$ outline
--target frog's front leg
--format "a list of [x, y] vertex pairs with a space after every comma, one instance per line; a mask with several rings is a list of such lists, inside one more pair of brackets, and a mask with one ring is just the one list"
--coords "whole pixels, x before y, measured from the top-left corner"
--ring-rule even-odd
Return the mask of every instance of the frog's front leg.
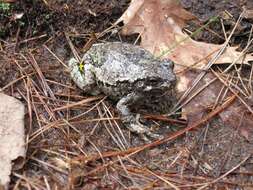
[[148, 140], [146, 136], [145, 135], [149, 136], [149, 137], [157, 139], [157, 138], [161, 137], [160, 135], [152, 133], [152, 131], [146, 126], [140, 123], [139, 119], [139, 115], [135, 116], [134, 115], [129, 108], [130, 105], [137, 103], [137, 101], [139, 101], [144, 97], [136, 93], [131, 93], [121, 98], [117, 104], [117, 108], [119, 111], [120, 112], [123, 124], [131, 131], [138, 134], [142, 136], [143, 139], [147, 141]]

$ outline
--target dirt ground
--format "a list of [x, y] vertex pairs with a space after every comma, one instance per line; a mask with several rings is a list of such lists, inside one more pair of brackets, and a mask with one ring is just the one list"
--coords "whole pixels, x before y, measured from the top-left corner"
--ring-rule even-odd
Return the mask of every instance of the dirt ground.
[[[128, 6], [130, 1], [126, 0], [50, 0], [22, 0], [12, 3], [8, 9], [0, 12], [0, 87], [4, 92], [21, 100], [26, 105], [25, 125], [28, 142], [26, 159], [22, 162], [15, 162], [18, 167], [12, 171], [10, 189], [172, 189], [170, 182], [175, 184], [182, 189], [197, 189], [209, 181], [209, 185], [205, 189], [225, 189], [248, 190], [253, 189], [253, 138], [247, 140], [239, 134], [237, 130], [223, 124], [218, 117], [212, 121], [196, 130], [166, 142], [146, 145], [141, 139], [124, 128], [118, 117], [115, 105], [103, 96], [88, 96], [78, 89], [71, 80], [66, 65], [69, 58], [73, 56], [70, 46], [72, 42], [80, 56], [93, 42], [113, 41], [134, 42], [137, 36], [124, 37], [119, 33], [121, 26], [106, 31], [121, 15]], [[239, 0], [224, 1], [212, 0], [181, 0], [183, 6], [199, 18], [199, 23], [189, 23], [188, 29], [194, 30], [208, 21], [210, 17], [220, 15], [226, 10], [232, 17], [223, 21], [228, 32], [233, 26], [244, 7], [251, 7], [250, 2]], [[196, 40], [215, 43], [224, 43], [223, 32], [220, 24], [215, 23], [195, 37]], [[247, 41], [252, 23], [252, 19], [244, 19], [231, 41], [231, 45], [239, 45], [243, 47]], [[184, 128], [185, 124], [174, 118], [177, 122], [150, 121], [154, 125], [163, 127], [166, 133], [174, 132]], [[21, 13], [23, 18], [16, 19]], [[229, 175], [224, 175], [232, 169]]]

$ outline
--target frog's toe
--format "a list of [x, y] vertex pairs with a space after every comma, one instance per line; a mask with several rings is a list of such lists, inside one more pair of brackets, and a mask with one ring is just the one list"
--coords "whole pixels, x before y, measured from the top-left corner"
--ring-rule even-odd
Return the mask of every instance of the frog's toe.
[[150, 137], [154, 139], [158, 139], [162, 138], [162, 136], [158, 134], [153, 133], [148, 127], [138, 122], [134, 123], [130, 123], [132, 124], [128, 125], [129, 130], [140, 135], [144, 141], [151, 141], [147, 138]]
[[162, 139], [165, 137], [162, 135], [158, 134], [150, 132], [151, 133], [147, 133], [147, 137], [148, 136], [154, 139], [159, 140], [157, 139]]
[[124, 125], [132, 132], [137, 134], [141, 136], [141, 138], [145, 141], [149, 142], [151, 141], [147, 138], [157, 139], [159, 139], [163, 138], [163, 136], [158, 134], [153, 133], [151, 129], [150, 128], [146, 126], [141, 123], [140, 124], [139, 118], [140, 120], [140, 116], [138, 113], [135, 118], [133, 115], [132, 115], [125, 117], [122, 118]]
[[140, 134], [144, 134], [151, 133], [150, 129], [146, 126], [141, 124], [141, 123], [136, 122], [134, 123], [130, 123], [128, 126], [129, 130], [135, 133]]

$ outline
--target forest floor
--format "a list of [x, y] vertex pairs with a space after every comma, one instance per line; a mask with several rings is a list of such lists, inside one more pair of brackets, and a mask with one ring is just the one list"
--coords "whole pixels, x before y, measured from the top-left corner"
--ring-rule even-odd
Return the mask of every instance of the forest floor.
[[[71, 48], [72, 43], [80, 56], [93, 42], [120, 41], [131, 43], [135, 42], [138, 35], [122, 36], [120, 32], [121, 24], [110, 28], [128, 7], [130, 0], [71, 0], [39, 0], [35, 1], [23, 0], [10, 3], [5, 9], [0, 8], [0, 88], [5, 93], [22, 101], [26, 105], [25, 124], [27, 140], [27, 156], [21, 167], [12, 171], [10, 189], [177, 189], [238, 189], [253, 190], [253, 140], [246, 139], [238, 133], [236, 129], [226, 125], [217, 117], [193, 131], [188, 132], [171, 140], [146, 144], [136, 135], [131, 133], [123, 126], [113, 103], [103, 96], [88, 96], [75, 86], [66, 67], [68, 60], [73, 56]], [[239, 0], [224, 1], [212, 0], [181, 0], [182, 5], [199, 19], [199, 24], [203, 25], [213, 16], [219, 15], [225, 11], [237, 19], [244, 7], [251, 7], [250, 3]], [[200, 41], [219, 44], [224, 43], [222, 27], [219, 23], [213, 23], [210, 28], [199, 33], [194, 39]], [[240, 32], [233, 34], [230, 44], [244, 47], [251, 29], [252, 19], [243, 19]], [[172, 133], [181, 130], [186, 126], [184, 121], [173, 119], [177, 122], [157, 121]], [[200, 26], [195, 23], [189, 23], [187, 28], [194, 31]], [[234, 22], [225, 23], [226, 31], [233, 27]]]

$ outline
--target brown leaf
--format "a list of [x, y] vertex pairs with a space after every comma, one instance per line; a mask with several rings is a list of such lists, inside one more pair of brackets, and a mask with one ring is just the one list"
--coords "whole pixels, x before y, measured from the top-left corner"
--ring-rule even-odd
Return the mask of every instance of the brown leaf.
[[[217, 97], [222, 86], [220, 82], [219, 81], [215, 81], [215, 82], [211, 84], [200, 93], [192, 99], [189, 103], [185, 105], [183, 110], [182, 111], [182, 117], [187, 118], [188, 122], [188, 126], [195, 122], [201, 119], [212, 107], [212, 106], [216, 100]], [[209, 84], [212, 79], [214, 79], [214, 76], [210, 73], [209, 73], [205, 76], [205, 80], [201, 80], [195, 88], [195, 89], [199, 89], [205, 85]], [[199, 72], [195, 71], [197, 72], [186, 72], [184, 76], [189, 79], [188, 87], [189, 86], [191, 86], [194, 79], [198, 76]], [[191, 97], [193, 93], [188, 96]]]
[[[223, 93], [220, 93], [223, 87], [222, 83], [217, 80], [212, 83], [195, 97], [186, 105], [183, 108], [182, 117], [187, 118], [188, 122], [188, 127], [197, 121], [202, 119], [204, 115], [208, 113], [210, 110], [214, 108], [216, 102], [220, 102], [216, 100], [219, 98], [220, 100], [219, 94], [223, 95]], [[247, 108], [237, 100], [236, 102], [219, 114], [221, 119], [225, 125], [232, 127], [237, 130], [238, 128], [238, 132], [249, 141], [253, 141], [253, 115], [247, 112]], [[202, 79], [196, 87], [196, 89], [199, 89], [205, 85], [210, 83], [216, 77], [212, 74], [208, 72], [203, 81]], [[192, 79], [188, 86], [191, 86], [191, 83], [198, 74], [197, 72], [186, 72], [185, 76]], [[228, 96], [231, 96], [231, 93], [228, 93]], [[224, 93], [224, 88], [223, 91]], [[250, 101], [245, 101], [248, 102]]]
[[[169, 50], [171, 51], [163, 57], [169, 58], [175, 62], [176, 64], [175, 70], [179, 72], [187, 66], [191, 66], [196, 63], [199, 63], [196, 68], [203, 68], [213, 55], [212, 53], [214, 53], [223, 46], [221, 45], [208, 44], [203, 42], [196, 42], [183, 33], [182, 29], [187, 21], [194, 19], [195, 17], [182, 8], [179, 1], [171, 0], [164, 1], [162, 0], [153, 0], [145, 1], [133, 0], [130, 5], [130, 6], [118, 21], [123, 21], [125, 25], [123, 29], [122, 33], [126, 35], [137, 33], [141, 34], [141, 46], [156, 55], [160, 55]], [[240, 54], [240, 52], [235, 52], [236, 48], [229, 47], [224, 53], [215, 63], [232, 63]], [[252, 56], [248, 55], [243, 59], [246, 64], [249, 60], [253, 60]], [[242, 58], [236, 61], [241, 62]]]
[[248, 141], [252, 141], [253, 143], [253, 115], [249, 113], [247, 113], [247, 111], [244, 106], [237, 101], [237, 102], [233, 104], [230, 108], [219, 114], [224, 123], [229, 126], [233, 127], [239, 131], [241, 135], [245, 137]]

